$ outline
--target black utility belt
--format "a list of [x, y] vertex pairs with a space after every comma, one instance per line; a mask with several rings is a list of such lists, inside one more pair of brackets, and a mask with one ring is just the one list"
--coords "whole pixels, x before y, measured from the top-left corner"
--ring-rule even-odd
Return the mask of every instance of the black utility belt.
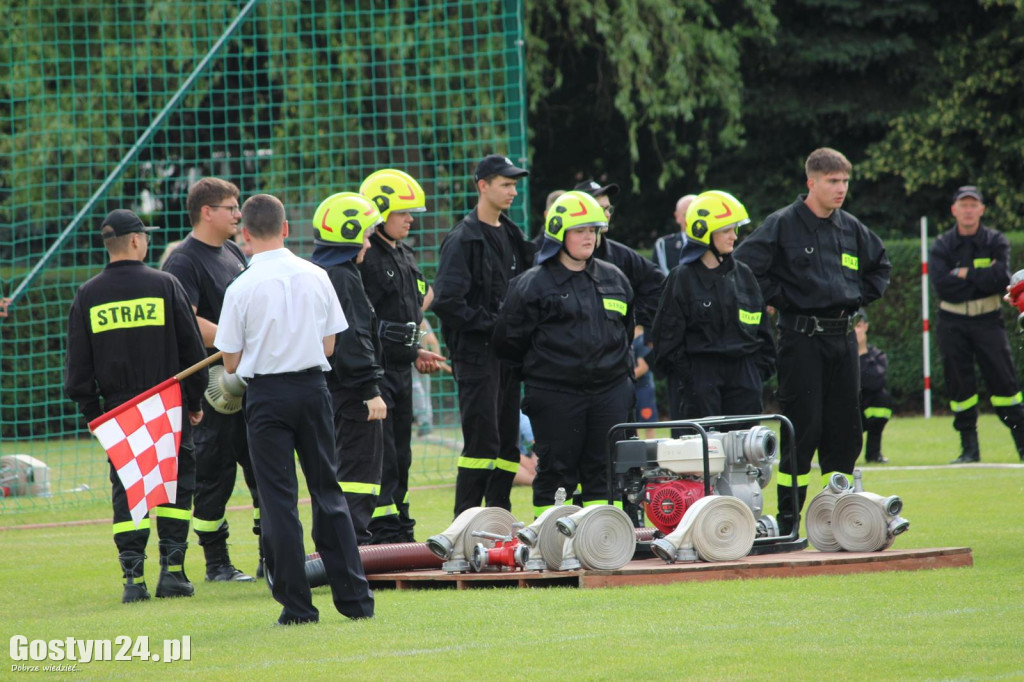
[[779, 318], [778, 327], [810, 336], [821, 335], [847, 335], [853, 327], [853, 317], [830, 318], [782, 313]]
[[414, 322], [400, 323], [396, 323], [382, 320], [379, 323], [378, 333], [381, 340], [399, 344], [410, 347], [415, 345], [419, 342], [423, 335], [420, 331], [418, 324]]
[[281, 372], [266, 374], [261, 374], [257, 373], [251, 378], [256, 379], [270, 377], [282, 377], [302, 375], [312, 375], [321, 374], [325, 371], [318, 366], [314, 366], [305, 369], [293, 371]]

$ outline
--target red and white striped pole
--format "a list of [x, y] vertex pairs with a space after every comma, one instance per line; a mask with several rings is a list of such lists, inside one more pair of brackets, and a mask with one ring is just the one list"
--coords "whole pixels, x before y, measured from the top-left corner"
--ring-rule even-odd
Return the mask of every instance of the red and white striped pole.
[[928, 271], [928, 241], [927, 218], [923, 215], [920, 219], [921, 249], [921, 279], [922, 305], [923, 365], [924, 401], [924, 415], [926, 419], [931, 417], [930, 341], [929, 294]]

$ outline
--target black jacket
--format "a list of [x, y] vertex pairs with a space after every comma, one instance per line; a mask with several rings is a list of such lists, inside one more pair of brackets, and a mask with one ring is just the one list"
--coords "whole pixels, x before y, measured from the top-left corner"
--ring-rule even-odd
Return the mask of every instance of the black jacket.
[[565, 391], [600, 392], [632, 375], [631, 343], [634, 329], [631, 301], [633, 293], [628, 281], [617, 268], [595, 258], [591, 259], [583, 272], [570, 271], [553, 258], [513, 279], [495, 325], [493, 339], [495, 353], [502, 361], [519, 368], [525, 384]]
[[646, 338], [653, 343], [657, 368], [666, 371], [680, 371], [689, 359], [710, 355], [737, 358], [751, 355], [765, 380], [772, 375], [775, 367], [775, 348], [770, 321], [757, 281], [748, 266], [728, 256], [718, 268], [710, 270], [700, 261], [681, 265], [672, 270], [666, 282], [653, 328]]
[[600, 242], [594, 252], [595, 257], [615, 265], [627, 277], [635, 296], [634, 305], [637, 324], [648, 327], [653, 323], [665, 277], [654, 263], [638, 254], [635, 250], [617, 241], [608, 239], [606, 235], [602, 235]]
[[[401, 241], [393, 247], [375, 232], [370, 238], [371, 248], [367, 251], [359, 268], [366, 294], [380, 321], [396, 324], [414, 323], [418, 327], [423, 318], [422, 305], [427, 289], [427, 284], [415, 261], [414, 251]], [[385, 364], [388, 369], [405, 370], [417, 359], [419, 345], [411, 346], [381, 338]]]
[[353, 260], [326, 269], [348, 323], [347, 329], [336, 336], [335, 352], [331, 359], [332, 370], [327, 377], [328, 386], [333, 393], [342, 390], [353, 391], [362, 402], [380, 395], [379, 382], [384, 374], [380, 361], [382, 350], [377, 331], [377, 320], [374, 309], [366, 296], [359, 270]]
[[[930, 282], [941, 300], [956, 303], [982, 298], [995, 294], [1003, 294], [1010, 280], [1009, 265], [1010, 244], [1003, 234], [982, 225], [976, 234], [970, 237], [960, 236], [955, 227], [937, 238], [930, 248], [928, 269]], [[961, 279], [950, 272], [961, 267], [968, 268], [965, 279]]]
[[[204, 359], [206, 355], [196, 319], [184, 290], [175, 277], [148, 267], [140, 261], [124, 260], [109, 263], [103, 271], [83, 284], [76, 294], [69, 313], [64, 387], [68, 397], [75, 402], [86, 419], [90, 421]], [[208, 376], [206, 368], [182, 380], [182, 403], [189, 412], [199, 411]]]
[[827, 219], [818, 218], [804, 203], [805, 195], [800, 195], [794, 203], [772, 214], [737, 247], [734, 257], [748, 265], [757, 278], [766, 302], [781, 311], [833, 317], [851, 314], [858, 308], [880, 298], [888, 286], [891, 267], [882, 241], [856, 218], [845, 211], [837, 210]]
[[874, 346], [869, 344], [867, 348], [867, 353], [860, 356], [860, 365], [861, 387], [862, 394], [868, 395], [882, 391], [886, 387], [887, 369], [888, 364], [886, 354]]
[[[501, 266], [501, 257], [490, 246], [481, 229], [495, 229], [495, 227], [481, 225], [475, 208], [447, 234], [441, 246], [439, 263], [434, 285], [435, 296], [431, 309], [441, 319], [443, 337], [452, 358], [467, 361], [479, 361], [486, 357], [499, 308], [509, 286], [508, 274]], [[500, 229], [504, 229], [521, 273], [532, 265], [535, 247], [525, 240], [520, 229], [510, 218], [502, 213]]]

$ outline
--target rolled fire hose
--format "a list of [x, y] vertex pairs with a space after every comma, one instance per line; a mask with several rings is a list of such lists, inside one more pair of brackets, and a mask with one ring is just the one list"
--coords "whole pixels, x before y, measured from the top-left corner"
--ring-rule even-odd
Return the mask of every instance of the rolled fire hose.
[[[441, 567], [442, 561], [427, 547], [426, 543], [398, 543], [394, 544], [369, 545], [358, 547], [365, 574], [371, 574], [420, 569], [436, 569]], [[327, 577], [321, 556], [317, 551], [306, 556], [305, 572], [311, 588], [327, 585]]]
[[564, 545], [567, 537], [561, 533], [556, 526], [557, 520], [581, 511], [580, 507], [573, 505], [558, 505], [546, 510], [529, 526], [520, 530], [516, 535], [522, 542], [531, 548], [530, 557], [525, 566], [526, 570], [559, 570], [561, 566]]
[[629, 517], [623, 510], [611, 505], [595, 505], [559, 519], [555, 523], [560, 532], [571, 539], [571, 549], [583, 568], [593, 570], [616, 570], [626, 565], [632, 558], [635, 551], [637, 540], [633, 525]]
[[885, 498], [871, 492], [859, 492], [841, 496], [836, 503], [831, 524], [835, 539], [844, 550], [854, 552], [868, 552], [881, 551], [891, 546], [896, 536], [909, 529], [909, 522], [899, 516], [902, 509], [902, 500], [896, 496]]
[[[510, 512], [500, 508], [490, 507], [474, 507], [463, 511], [443, 533], [429, 537], [426, 544], [436, 556], [446, 560], [442, 568], [449, 571], [468, 571], [470, 567], [468, 558], [473, 556], [474, 547], [482, 539], [473, 535], [474, 530], [504, 536], [512, 536], [517, 522]], [[493, 547], [493, 542], [489, 541], [483, 543], [487, 547]]]
[[214, 365], [209, 368], [209, 377], [208, 386], [203, 394], [215, 411], [224, 414], [233, 414], [239, 412], [242, 407], [242, 398], [247, 387], [245, 380], [235, 374], [227, 373], [223, 365]]
[[688, 560], [699, 559], [706, 562], [734, 561], [747, 556], [751, 550], [756, 536], [756, 521], [750, 508], [740, 499], [730, 496], [712, 495], [698, 499], [685, 513], [678, 527], [669, 536], [652, 541], [651, 551], [668, 563], [674, 563], [677, 559]]
[[806, 515], [806, 528], [809, 541], [819, 552], [836, 552], [841, 551], [842, 547], [837, 541], [832, 528], [833, 512], [836, 504], [841, 495], [850, 493], [850, 483], [844, 474], [836, 472], [832, 475], [827, 486], [813, 498], [808, 507]]

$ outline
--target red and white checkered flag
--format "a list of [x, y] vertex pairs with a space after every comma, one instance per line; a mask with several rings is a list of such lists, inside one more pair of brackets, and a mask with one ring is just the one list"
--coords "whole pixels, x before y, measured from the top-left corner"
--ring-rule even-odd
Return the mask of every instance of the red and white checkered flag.
[[182, 423], [182, 404], [181, 389], [177, 377], [172, 377], [90, 422], [88, 426], [104, 448], [125, 489], [132, 518], [136, 526], [151, 508], [176, 501], [178, 460]]

